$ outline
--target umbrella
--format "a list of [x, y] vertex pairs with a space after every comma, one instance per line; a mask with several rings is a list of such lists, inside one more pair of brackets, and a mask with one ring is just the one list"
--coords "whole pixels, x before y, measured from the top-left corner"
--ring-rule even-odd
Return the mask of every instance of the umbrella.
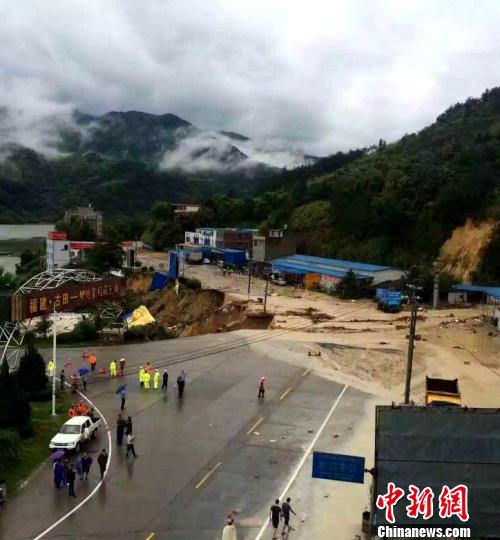
[[125, 385], [121, 385], [116, 391], [116, 394], [118, 394], [127, 387], [127, 384], [123, 384]]
[[89, 369], [85, 368], [82, 368], [78, 369], [79, 374], [82, 375], [88, 374], [90, 371]]
[[50, 457], [52, 461], [56, 461], [57, 460], [65, 455], [65, 452], [62, 450], [58, 450], [54, 452], [53, 452]]

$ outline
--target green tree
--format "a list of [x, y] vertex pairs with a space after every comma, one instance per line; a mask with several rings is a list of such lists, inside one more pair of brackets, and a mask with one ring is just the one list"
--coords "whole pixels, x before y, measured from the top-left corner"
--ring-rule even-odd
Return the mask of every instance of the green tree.
[[99, 274], [102, 274], [113, 269], [119, 269], [122, 267], [124, 255], [122, 248], [119, 244], [114, 243], [110, 243], [98, 244], [86, 254], [86, 259], [83, 266]]
[[27, 394], [18, 386], [17, 378], [10, 373], [8, 362], [4, 361], [0, 366], [0, 428], [19, 428], [29, 424], [31, 412]]
[[41, 250], [33, 252], [28, 249], [21, 253], [20, 258], [20, 262], [16, 264], [16, 274], [24, 281], [35, 275], [44, 271], [45, 269], [45, 253]]
[[39, 392], [43, 390], [47, 387], [48, 379], [46, 373], [46, 366], [43, 358], [36, 348], [33, 345], [29, 345], [21, 359], [19, 365], [17, 372], [17, 378], [19, 386], [31, 397], [35, 396]]
[[169, 222], [173, 220], [174, 216], [174, 210], [171, 204], [167, 202], [161, 201], [157, 201], [153, 206], [151, 210], [151, 216], [154, 221], [158, 221]]
[[52, 326], [53, 322], [52, 321], [47, 315], [43, 315], [40, 319], [36, 324], [35, 327], [35, 331], [39, 334], [40, 334], [45, 338], [47, 337], [47, 333]]
[[3, 267], [1, 265], [0, 268], [0, 291], [6, 290], [10, 290], [16, 288], [16, 279], [14, 275], [8, 272], [5, 272]]

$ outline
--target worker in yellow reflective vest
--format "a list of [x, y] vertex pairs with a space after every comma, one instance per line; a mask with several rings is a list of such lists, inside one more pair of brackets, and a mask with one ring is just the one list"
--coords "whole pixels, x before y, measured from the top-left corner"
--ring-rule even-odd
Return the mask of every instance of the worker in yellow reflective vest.
[[146, 371], [145, 370], [144, 377], [144, 388], [149, 390], [150, 389], [150, 385], [151, 375]]
[[139, 372], [139, 380], [141, 388], [145, 387], [144, 386], [144, 377], [145, 371], [143, 366], [141, 366]]
[[46, 372], [49, 377], [52, 377], [54, 373], [54, 364], [53, 360], [50, 360], [47, 365]]
[[115, 360], [113, 360], [110, 362], [109, 369], [111, 378], [112, 377], [116, 377], [117, 375], [117, 365]]
[[160, 375], [160, 373], [158, 369], [156, 369], [154, 375], [154, 388], [155, 390], [159, 389]]

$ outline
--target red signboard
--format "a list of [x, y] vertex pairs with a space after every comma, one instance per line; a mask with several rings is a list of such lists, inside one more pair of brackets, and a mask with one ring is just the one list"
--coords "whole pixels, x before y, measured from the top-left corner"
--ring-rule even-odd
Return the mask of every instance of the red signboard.
[[70, 249], [75, 250], [87, 250], [92, 249], [96, 246], [96, 242], [86, 241], [71, 241], [70, 244]]
[[119, 297], [124, 293], [126, 285], [126, 278], [107, 278], [91, 283], [74, 284], [41, 291], [33, 291], [29, 293], [12, 297], [12, 320], [22, 320], [52, 313], [55, 307], [57, 311], [73, 311], [93, 304], [110, 301]]
[[67, 238], [67, 233], [64, 231], [50, 231], [48, 234], [48, 238], [52, 240], [66, 240]]

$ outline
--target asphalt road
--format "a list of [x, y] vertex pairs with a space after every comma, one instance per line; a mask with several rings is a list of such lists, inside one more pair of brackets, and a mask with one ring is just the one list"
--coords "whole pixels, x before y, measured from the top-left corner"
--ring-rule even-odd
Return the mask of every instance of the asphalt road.
[[[110, 380], [107, 376], [93, 375], [88, 388], [88, 395], [105, 415], [112, 428], [113, 456], [108, 477], [95, 496], [79, 510], [47, 534], [45, 538], [96, 538], [192, 540], [219, 539], [227, 513], [233, 512], [237, 523], [239, 539], [254, 539], [261, 528], [271, 502], [280, 494], [344, 387], [294, 364], [281, 361], [275, 347], [267, 355], [265, 347], [252, 345], [253, 338], [243, 338], [234, 333], [118, 347], [97, 349], [98, 367], [112, 358], [126, 357], [128, 393], [125, 414], [133, 417], [138, 458], [125, 460], [125, 449], [116, 447], [114, 428], [120, 402], [115, 390], [125, 379]], [[11, 503], [0, 521], [0, 537], [14, 540], [33, 538], [74, 506], [65, 492], [53, 489], [51, 466], [47, 463]], [[170, 386], [167, 396], [158, 391], [140, 391], [137, 375], [138, 366], [148, 361], [170, 373]], [[98, 480], [98, 467], [95, 461], [89, 482], [77, 482], [77, 503], [94, 488]], [[175, 380], [182, 367], [188, 372], [188, 379], [184, 399], [179, 401], [174, 388]], [[81, 366], [81, 351], [60, 350], [59, 361], [71, 358], [73, 370]], [[94, 458], [107, 441], [105, 432], [87, 446]], [[358, 420], [358, 410], [342, 408], [342, 421], [355, 425]], [[265, 400], [257, 400], [258, 379], [266, 376], [267, 389]], [[283, 343], [283, 355], [296, 348], [298, 355], [306, 356], [300, 345]], [[352, 393], [361, 404], [365, 395], [348, 388], [344, 395], [348, 399]]]

